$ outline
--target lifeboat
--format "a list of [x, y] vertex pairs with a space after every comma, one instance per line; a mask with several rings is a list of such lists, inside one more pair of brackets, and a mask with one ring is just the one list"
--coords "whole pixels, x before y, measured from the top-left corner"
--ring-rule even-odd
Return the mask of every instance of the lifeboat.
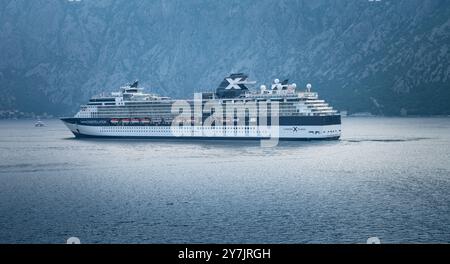
[[121, 122], [122, 120], [122, 124], [129, 124], [130, 123], [130, 119], [122, 119]]
[[132, 120], [131, 118], [131, 124], [139, 124], [140, 122], [141, 121], [137, 118], [133, 118]]
[[115, 125], [119, 123], [119, 120], [117, 119], [112, 119], [111, 118], [110, 123]]
[[150, 123], [150, 119], [146, 118], [142, 118], [144, 119], [141, 119], [141, 123], [146, 125]]

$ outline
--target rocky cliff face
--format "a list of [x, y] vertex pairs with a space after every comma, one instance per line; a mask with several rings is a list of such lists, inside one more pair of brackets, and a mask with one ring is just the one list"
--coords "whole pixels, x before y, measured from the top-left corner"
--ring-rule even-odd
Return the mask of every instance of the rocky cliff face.
[[301, 86], [309, 82], [313, 83], [313, 89], [339, 109], [352, 112], [369, 111], [375, 114], [398, 115], [402, 112], [410, 114], [450, 114], [450, 3], [445, 0], [383, 0], [379, 2], [364, 0], [309, 0], [299, 1], [277, 0], [234, 0], [222, 1], [200, 0], [179, 1], [117, 0], [2, 0], [0, 4], [0, 108], [60, 114], [69, 114], [90, 96], [105, 91], [111, 91], [136, 78], [151, 91], [175, 97], [188, 97], [193, 91], [214, 89], [224, 76], [232, 72], [245, 72], [260, 83], [268, 83], [275, 78], [288, 78]]

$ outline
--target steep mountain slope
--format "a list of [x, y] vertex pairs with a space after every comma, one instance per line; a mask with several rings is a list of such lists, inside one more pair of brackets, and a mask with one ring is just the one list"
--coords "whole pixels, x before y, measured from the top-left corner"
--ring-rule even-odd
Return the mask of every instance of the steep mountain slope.
[[49, 112], [57, 114], [71, 113], [90, 96], [99, 92], [115, 90], [120, 85], [136, 79], [153, 91], [176, 97], [185, 97], [197, 90], [213, 90], [227, 73], [241, 71], [249, 73], [252, 79], [267, 83], [276, 78], [288, 78], [300, 85], [311, 82], [316, 90], [339, 109], [352, 112], [369, 111], [376, 114], [397, 115], [405, 111], [410, 114], [450, 114], [450, 2], [443, 0], [404, 0], [373, 2], [366, 0], [277, 1], [269, 0], [252, 1], [248, 0], [211, 1], [205, 0], [174, 1], [120, 0], [83, 0], [79, 2], [64, 0], [3, 0], [0, 4], [0, 109], [17, 109], [28, 112]]

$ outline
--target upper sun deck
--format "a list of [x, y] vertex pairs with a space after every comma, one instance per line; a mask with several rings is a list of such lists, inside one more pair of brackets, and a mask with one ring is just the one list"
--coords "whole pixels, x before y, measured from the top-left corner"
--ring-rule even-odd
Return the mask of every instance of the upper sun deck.
[[246, 93], [244, 97], [244, 98], [253, 99], [266, 99], [270, 100], [277, 99], [294, 99], [292, 100], [301, 99], [318, 99], [318, 93], [314, 92], [294, 92], [290, 93]]

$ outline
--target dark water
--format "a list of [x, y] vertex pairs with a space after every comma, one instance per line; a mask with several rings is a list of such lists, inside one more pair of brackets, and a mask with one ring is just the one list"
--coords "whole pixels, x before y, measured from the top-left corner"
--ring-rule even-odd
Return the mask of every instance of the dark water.
[[450, 242], [450, 118], [348, 118], [343, 120], [344, 137], [339, 141], [311, 142], [285, 142], [275, 148], [263, 148], [252, 142], [174, 142], [119, 140], [75, 140], [66, 128], [58, 121], [46, 121], [47, 127], [35, 129], [33, 121], [0, 121], [0, 243], [64, 243], [67, 238], [73, 236], [79, 237], [82, 243], [166, 243], [200, 242], [277, 243], [365, 243], [368, 237], [377, 236], [384, 243], [411, 243]]

